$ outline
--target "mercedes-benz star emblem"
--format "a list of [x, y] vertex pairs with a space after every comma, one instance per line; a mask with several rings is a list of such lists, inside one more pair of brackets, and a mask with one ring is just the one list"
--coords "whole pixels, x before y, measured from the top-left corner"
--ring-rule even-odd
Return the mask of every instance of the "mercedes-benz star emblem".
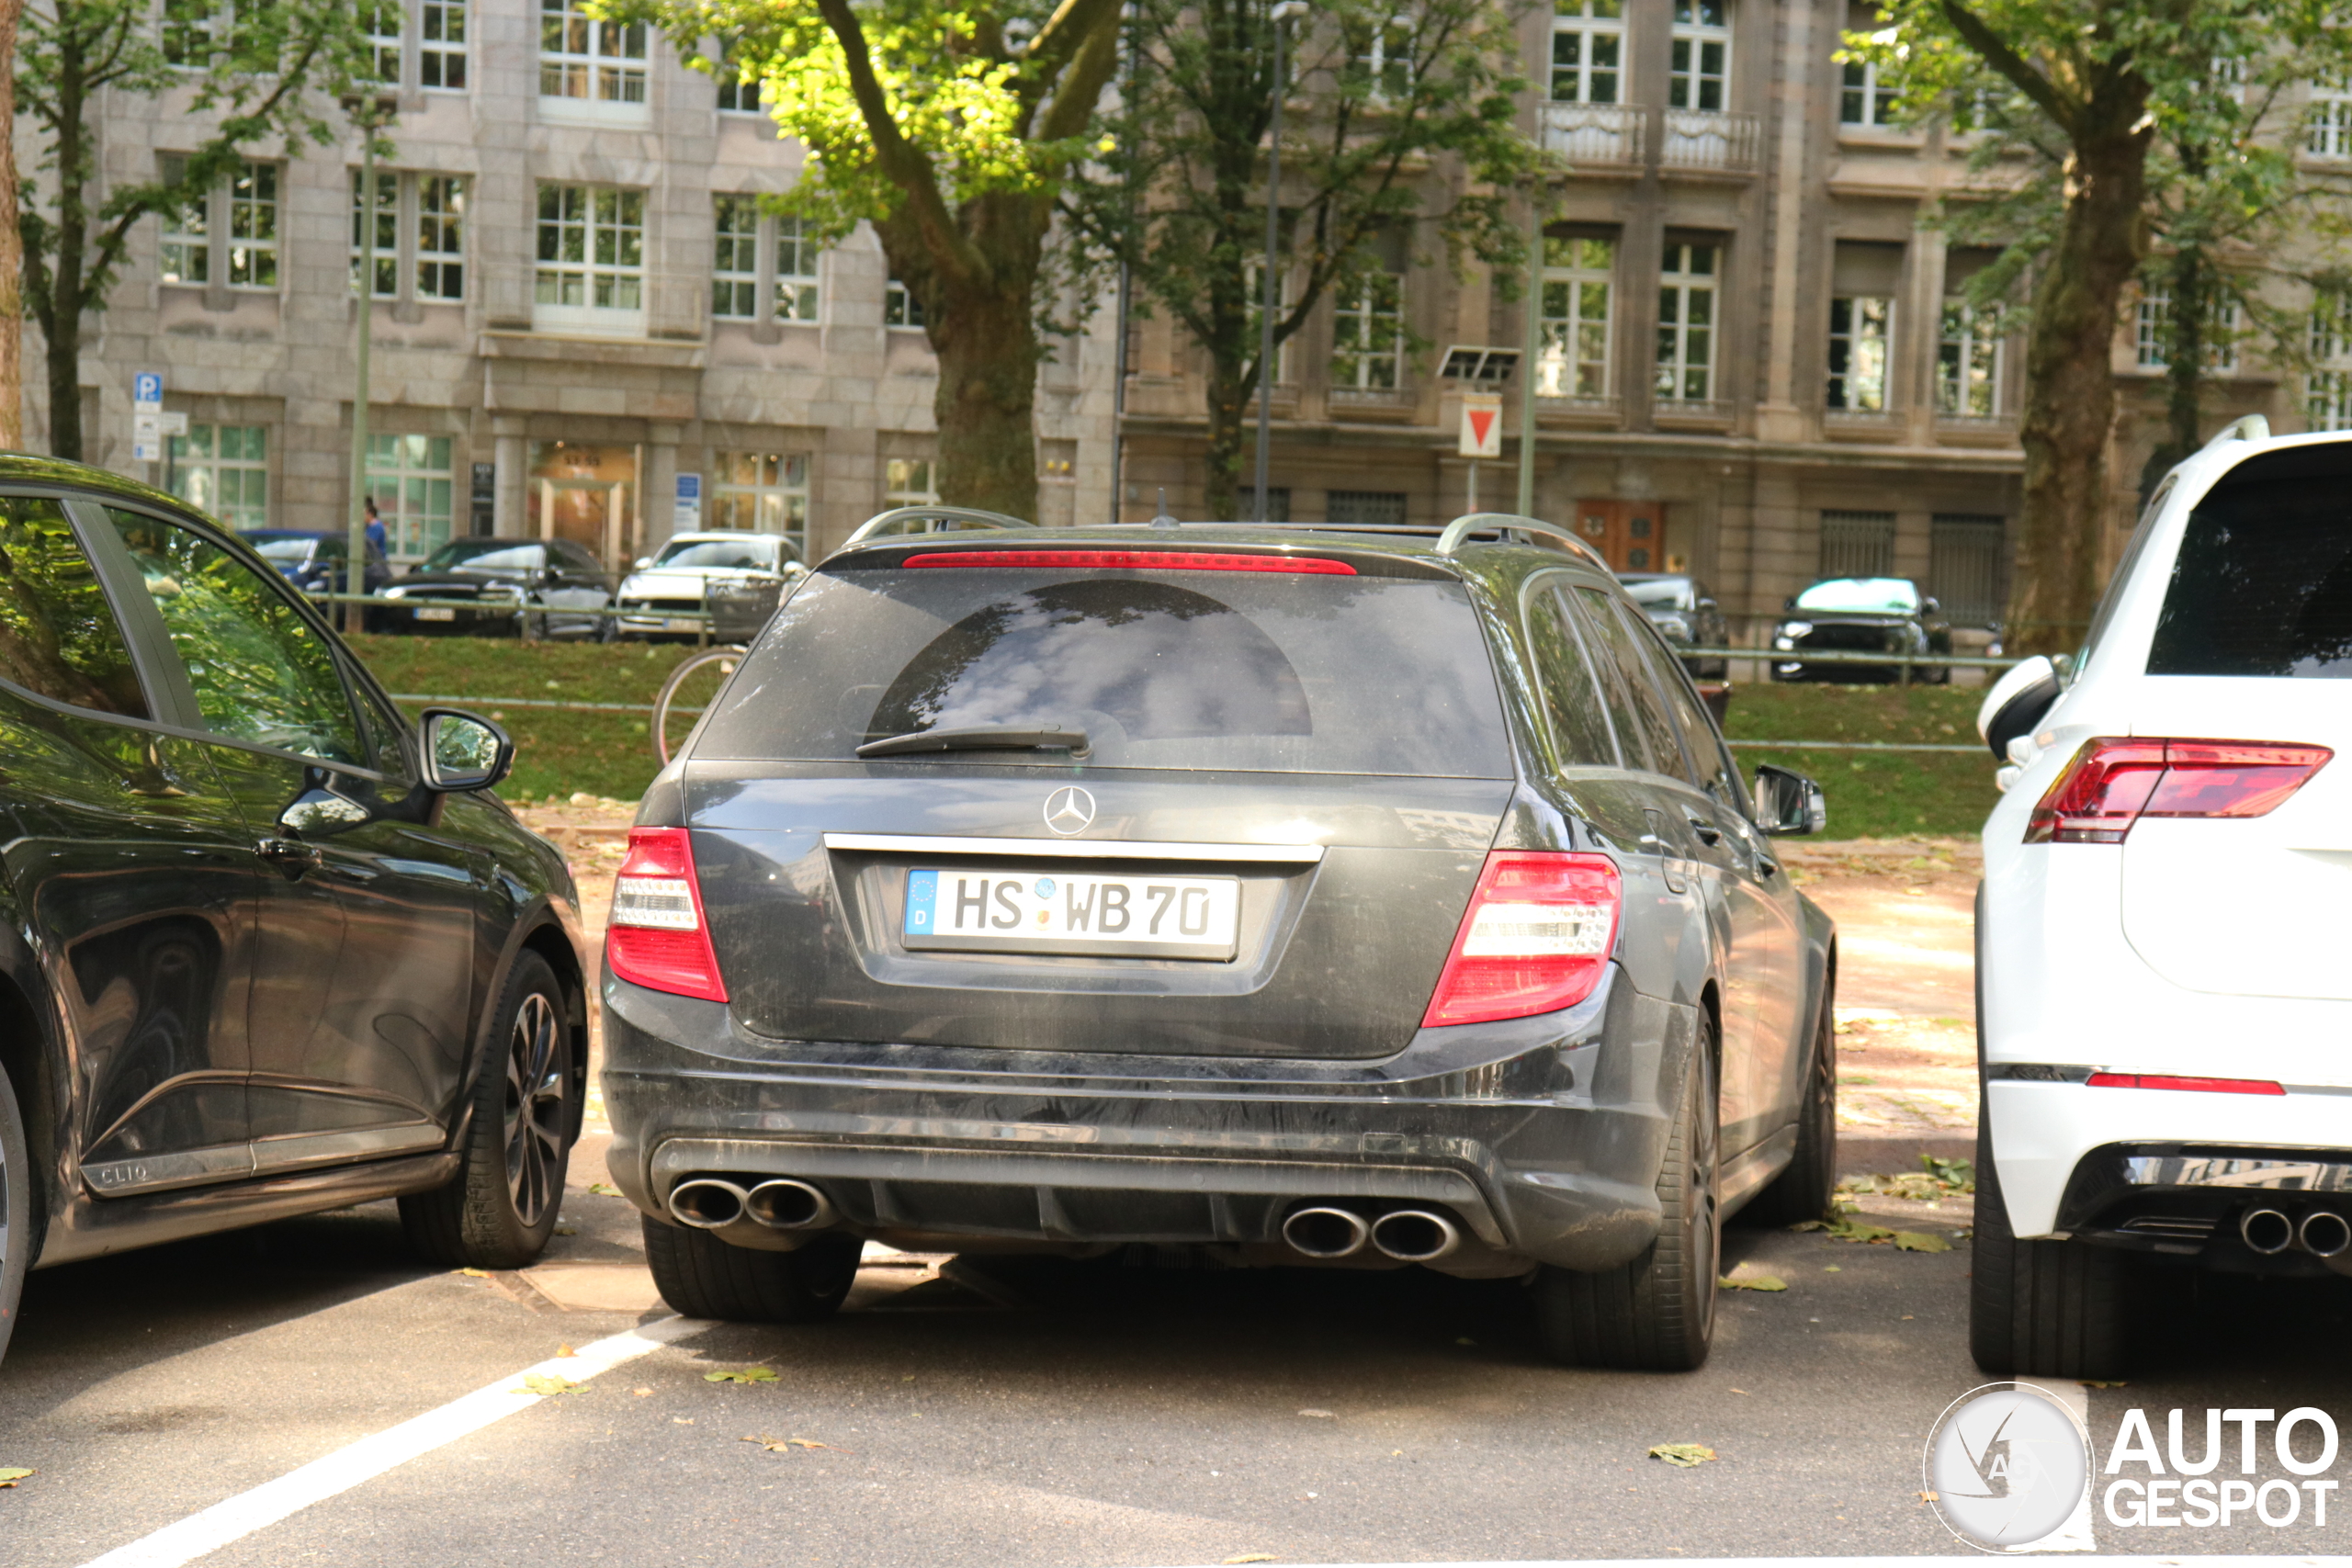
[[1055, 833], [1065, 836], [1077, 834], [1090, 826], [1095, 816], [1095, 803], [1090, 792], [1080, 786], [1069, 785], [1056, 790], [1046, 801], [1043, 814], [1046, 824]]

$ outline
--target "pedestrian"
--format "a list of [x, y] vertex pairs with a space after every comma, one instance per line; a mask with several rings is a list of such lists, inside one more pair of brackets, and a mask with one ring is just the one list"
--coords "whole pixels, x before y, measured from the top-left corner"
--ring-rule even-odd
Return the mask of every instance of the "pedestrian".
[[379, 513], [378, 506], [371, 494], [364, 498], [365, 524], [365, 537], [368, 545], [374, 553], [381, 555], [387, 552], [387, 531]]

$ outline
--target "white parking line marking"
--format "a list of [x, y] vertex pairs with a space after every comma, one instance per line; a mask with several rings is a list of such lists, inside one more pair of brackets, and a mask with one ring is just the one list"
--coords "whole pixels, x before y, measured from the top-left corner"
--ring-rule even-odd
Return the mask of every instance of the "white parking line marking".
[[582, 1382], [712, 1325], [704, 1320], [670, 1316], [585, 1346], [573, 1356], [547, 1359], [401, 1424], [357, 1440], [326, 1456], [94, 1559], [83, 1568], [175, 1568], [537, 1404], [548, 1395], [530, 1393], [524, 1380], [536, 1375]]

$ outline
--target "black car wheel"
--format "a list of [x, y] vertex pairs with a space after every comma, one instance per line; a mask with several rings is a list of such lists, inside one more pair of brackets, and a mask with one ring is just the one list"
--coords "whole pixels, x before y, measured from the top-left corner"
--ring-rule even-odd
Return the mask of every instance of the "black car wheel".
[[474, 1088], [460, 1174], [443, 1189], [400, 1199], [401, 1220], [412, 1243], [430, 1259], [450, 1267], [513, 1269], [531, 1262], [546, 1246], [558, 1219], [570, 1146], [579, 1121], [571, 1035], [562, 988], [544, 957], [527, 951], [518, 957], [490, 1033], [485, 1057]]
[[1797, 1122], [1797, 1141], [1789, 1165], [1741, 1211], [1741, 1218], [1760, 1224], [1789, 1225], [1822, 1217], [1829, 1210], [1837, 1179], [1837, 1066], [1834, 1021], [1834, 970], [1825, 981]]
[[707, 1231], [672, 1224], [646, 1216], [642, 1224], [647, 1259], [662, 1297], [685, 1317], [758, 1323], [807, 1323], [826, 1320], [835, 1314], [854, 1281], [864, 1243], [860, 1238], [839, 1233], [820, 1235], [795, 1251], [780, 1252], [737, 1247]]
[[2015, 1236], [2001, 1192], [1987, 1116], [1980, 1111], [1976, 1148], [1974, 1213], [1970, 1303], [1970, 1348], [1979, 1369], [1994, 1376], [2029, 1375], [2098, 1380], [2117, 1379], [2130, 1367], [2134, 1288], [2131, 1256], [2077, 1240], [2022, 1240]]
[[1547, 1351], [1570, 1365], [1661, 1371], [1693, 1370], [1704, 1363], [1711, 1345], [1721, 1251], [1718, 1201], [1719, 1116], [1714, 1067], [1715, 1032], [1709, 1023], [1697, 1042], [1657, 1190], [1662, 1210], [1658, 1237], [1635, 1258], [1612, 1269], [1587, 1273], [1544, 1266], [1534, 1282], [1539, 1334]]
[[596, 643], [610, 644], [618, 641], [620, 627], [618, 616], [605, 615], [599, 618], [596, 630], [594, 636]]
[[0, 1073], [0, 1357], [4, 1357], [15, 1325], [34, 1239], [31, 1211], [32, 1179], [28, 1143], [18, 1103], [12, 1085], [4, 1071]]

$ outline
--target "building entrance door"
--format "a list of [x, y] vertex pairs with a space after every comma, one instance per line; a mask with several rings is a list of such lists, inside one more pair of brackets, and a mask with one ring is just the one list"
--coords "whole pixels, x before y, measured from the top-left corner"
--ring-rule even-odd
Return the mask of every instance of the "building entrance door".
[[1600, 554], [1613, 571], [1654, 571], [1665, 570], [1666, 508], [1661, 502], [1604, 500], [1577, 502], [1575, 529], [1578, 536]]
[[542, 539], [568, 539], [582, 545], [609, 566], [622, 558], [625, 513], [625, 487], [620, 481], [594, 479], [540, 479], [539, 535]]

